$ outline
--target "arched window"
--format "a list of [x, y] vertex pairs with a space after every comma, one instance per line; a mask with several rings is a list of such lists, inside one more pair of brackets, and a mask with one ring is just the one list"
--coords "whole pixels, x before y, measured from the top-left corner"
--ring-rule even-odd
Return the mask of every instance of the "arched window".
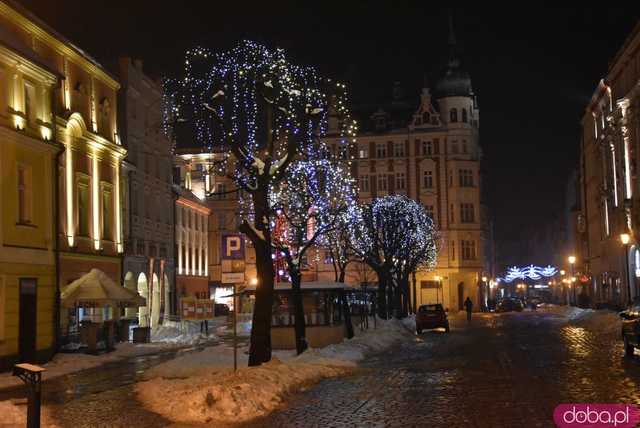
[[450, 122], [453, 123], [454, 123], [458, 121], [457, 113], [457, 109], [456, 108], [452, 108], [450, 111]]
[[466, 108], [463, 108], [462, 111], [462, 121], [463, 123], [467, 123], [468, 119], [467, 116], [467, 112]]

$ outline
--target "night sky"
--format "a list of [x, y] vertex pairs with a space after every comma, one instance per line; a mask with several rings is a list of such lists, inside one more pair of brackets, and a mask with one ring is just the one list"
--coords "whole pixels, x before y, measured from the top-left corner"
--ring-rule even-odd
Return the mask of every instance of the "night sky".
[[[474, 89], [479, 99], [481, 123], [481, 143], [484, 153], [485, 195], [494, 219], [499, 263], [551, 262], [531, 259], [525, 244], [533, 235], [541, 235], [563, 216], [565, 191], [569, 174], [576, 164], [580, 137], [580, 117], [600, 78], [605, 74], [608, 64], [640, 16], [640, 6], [625, 7], [571, 8], [533, 8], [518, 4], [507, 7], [457, 8], [453, 10], [454, 24], [465, 68], [470, 72]], [[351, 85], [354, 103], [368, 103], [391, 93], [393, 81], [400, 81], [408, 94], [414, 93], [417, 106], [420, 85], [426, 73], [433, 81], [447, 57], [448, 10], [431, 7], [432, 2], [377, 1], [247, 1], [173, 2], [151, 1], [21, 0], [23, 4], [79, 46], [106, 64], [123, 54], [144, 59], [146, 70], [157, 76], [180, 72], [185, 49], [198, 45], [221, 49], [230, 48], [238, 39], [247, 38], [286, 48], [296, 62], [317, 66], [324, 74], [344, 79]]]

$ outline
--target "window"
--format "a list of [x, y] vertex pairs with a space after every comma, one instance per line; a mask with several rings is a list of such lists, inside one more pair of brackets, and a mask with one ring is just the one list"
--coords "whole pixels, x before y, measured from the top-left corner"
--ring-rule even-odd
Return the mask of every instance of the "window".
[[433, 188], [433, 171], [428, 170], [423, 172], [423, 182], [424, 188], [430, 189]]
[[459, 186], [462, 187], [473, 187], [473, 171], [468, 169], [462, 169], [460, 170], [459, 171]]
[[475, 220], [474, 212], [474, 208], [473, 204], [467, 203], [462, 203], [460, 206], [460, 222], [463, 223], [473, 223]]
[[438, 138], [434, 138], [433, 142], [433, 146], [434, 154], [439, 152], [439, 140]]
[[451, 154], [458, 154], [459, 150], [458, 149], [458, 144], [457, 140], [453, 140], [451, 144]]
[[36, 110], [35, 112], [36, 102], [36, 90], [34, 86], [28, 83], [24, 83], [24, 113], [29, 124], [33, 124], [35, 122]]
[[430, 116], [429, 112], [423, 112], [422, 117], [422, 119], [423, 123], [428, 124], [430, 121]]
[[454, 123], [458, 121], [457, 110], [456, 108], [451, 108], [450, 111], [450, 122], [453, 123]]
[[434, 206], [432, 205], [425, 205], [425, 209], [427, 216], [429, 216], [433, 221], [434, 219]]
[[463, 154], [467, 154], [468, 153], [468, 149], [466, 140], [463, 140], [462, 143], [462, 152]]
[[454, 206], [452, 203], [450, 206], [450, 222], [453, 223], [454, 223]]
[[463, 123], [467, 123], [468, 121], [467, 112], [466, 108], [463, 108], [462, 111], [462, 121]]
[[428, 280], [421, 280], [420, 283], [420, 288], [423, 289], [439, 289], [439, 283], [438, 281]]
[[18, 164], [17, 169], [17, 184], [18, 206], [18, 224], [30, 224], [32, 221], [32, 182], [31, 169], [29, 166], [22, 164]]
[[105, 189], [102, 194], [102, 238], [106, 240], [112, 240], [112, 226], [111, 228], [112, 220], [112, 203], [111, 192]]
[[225, 230], [226, 224], [226, 213], [219, 213], [218, 218], [218, 230]]
[[387, 156], [386, 151], [386, 143], [377, 143], [376, 148], [376, 157], [379, 158], [384, 158]]
[[461, 243], [461, 256], [462, 260], [475, 260], [476, 258], [476, 254], [475, 241], [471, 240], [462, 240]]
[[433, 153], [433, 143], [430, 141], [423, 141], [422, 144], [422, 155], [425, 156], [431, 156]]
[[359, 185], [360, 191], [364, 192], [368, 192], [370, 191], [369, 182], [369, 176], [367, 175], [363, 175], [359, 177]]
[[405, 173], [396, 173], [395, 189], [398, 190], [405, 190], [406, 184], [405, 177]]
[[226, 198], [226, 188], [225, 183], [217, 183], [216, 186], [216, 198], [221, 200]]
[[383, 192], [388, 190], [387, 180], [387, 176], [386, 174], [382, 174], [377, 176], [377, 191], [379, 192]]
[[89, 190], [88, 183], [84, 182], [78, 184], [77, 194], [78, 216], [78, 236], [89, 237], [89, 223], [90, 219], [89, 214]]
[[359, 149], [358, 156], [361, 159], [365, 159], [369, 157], [368, 148], [367, 148], [363, 146]]
[[395, 142], [394, 145], [394, 157], [404, 157], [405, 155], [405, 144], [402, 142]]
[[451, 260], [455, 260], [456, 259], [455, 250], [455, 241], [451, 241]]

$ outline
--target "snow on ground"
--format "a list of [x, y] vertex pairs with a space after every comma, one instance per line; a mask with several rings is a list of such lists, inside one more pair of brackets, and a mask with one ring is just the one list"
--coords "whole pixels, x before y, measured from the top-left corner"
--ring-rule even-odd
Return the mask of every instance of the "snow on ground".
[[546, 305], [539, 308], [539, 310], [556, 314], [566, 317], [569, 323], [578, 327], [581, 327], [594, 332], [605, 334], [618, 334], [621, 330], [621, 320], [617, 312], [603, 309], [596, 310], [592, 309], [585, 309], [572, 306], [562, 305]]
[[[27, 405], [26, 402], [20, 405], [15, 404], [10, 401], [0, 401], [0, 427], [7, 428], [22, 428], [26, 426]], [[41, 426], [48, 428], [62, 428], [61, 426], [54, 423], [47, 406], [43, 406], [41, 409]]]
[[[397, 320], [378, 320], [377, 328], [363, 332], [357, 331], [355, 338], [320, 349], [309, 350], [300, 356], [294, 356], [293, 351], [276, 351], [271, 362], [257, 367], [246, 367], [247, 362], [246, 347], [239, 349], [238, 373], [232, 372], [233, 349], [225, 345], [221, 345], [185, 355], [157, 366], [147, 372], [145, 377], [150, 380], [136, 384], [135, 388], [139, 399], [146, 407], [168, 419], [184, 423], [233, 423], [244, 422], [267, 414], [282, 405], [288, 396], [325, 378], [342, 375], [353, 369], [368, 353], [382, 351], [409, 334], [405, 327]], [[174, 400], [179, 395], [182, 400]]]
[[[236, 328], [236, 333], [238, 337], [250, 337], [251, 331], [252, 321], [246, 321], [242, 322], [238, 322]], [[217, 328], [216, 332], [220, 335], [233, 335], [233, 324], [228, 324], [230, 325], [225, 325]]]
[[[179, 326], [180, 323], [165, 322], [169, 324], [158, 328], [152, 335], [152, 343], [143, 344], [121, 343], [116, 345], [116, 350], [108, 353], [93, 355], [82, 353], [62, 353], [56, 354], [51, 362], [41, 365], [48, 370], [43, 373], [43, 380], [45, 380], [98, 366], [106, 363], [134, 357], [158, 353], [163, 351], [201, 343], [218, 339], [212, 332], [216, 327], [226, 322], [226, 318], [220, 319], [216, 318], [209, 326], [209, 337], [200, 334], [198, 321], [185, 326]], [[0, 389], [24, 384], [21, 380], [8, 373], [1, 373], [0, 378]]]
[[[211, 333], [208, 335], [201, 333], [201, 327], [200, 322], [194, 321], [182, 321], [178, 322], [170, 321], [165, 321], [162, 325], [152, 331], [151, 338], [151, 342], [164, 343], [168, 343], [180, 345], [194, 345], [211, 341], [217, 340], [217, 337]], [[209, 328], [213, 329], [213, 325]]]

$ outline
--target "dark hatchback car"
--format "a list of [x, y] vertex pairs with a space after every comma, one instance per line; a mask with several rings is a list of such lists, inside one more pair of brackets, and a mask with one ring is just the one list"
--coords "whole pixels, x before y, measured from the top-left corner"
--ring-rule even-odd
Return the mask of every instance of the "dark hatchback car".
[[619, 314], [622, 319], [622, 336], [624, 343], [625, 356], [633, 356], [634, 352], [634, 349], [640, 347], [640, 301], [636, 301], [627, 309]]
[[496, 308], [496, 312], [500, 313], [501, 312], [510, 312], [514, 311], [519, 312], [523, 310], [524, 306], [521, 299], [510, 298], [506, 298], [499, 301]]
[[446, 332], [450, 331], [449, 323], [446, 311], [444, 309], [441, 304], [431, 304], [429, 305], [424, 305], [420, 306], [416, 315], [416, 331], [419, 335], [424, 330], [439, 328], [444, 328]]

